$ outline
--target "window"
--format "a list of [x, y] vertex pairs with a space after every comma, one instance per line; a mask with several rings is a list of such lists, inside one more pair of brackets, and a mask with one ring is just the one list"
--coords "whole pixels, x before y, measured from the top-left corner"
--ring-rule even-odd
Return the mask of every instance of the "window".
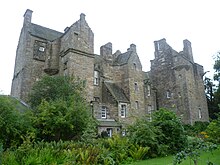
[[94, 85], [99, 85], [99, 72], [98, 71], [94, 71]]
[[126, 117], [126, 113], [127, 105], [125, 104], [120, 104], [120, 114], [121, 118], [125, 118]]
[[134, 89], [136, 93], [138, 90], [138, 84], [136, 83], [134, 83]]
[[112, 136], [113, 129], [111, 128], [107, 128], [106, 130], [109, 137], [113, 137]]
[[67, 65], [68, 61], [65, 61], [64, 64], [64, 70], [68, 69], [67, 68]]
[[135, 108], [138, 109], [139, 109], [139, 102], [137, 101], [135, 101]]
[[44, 52], [45, 50], [45, 48], [41, 46], [40, 45], [39, 50], [40, 52]]
[[160, 50], [160, 44], [161, 43], [157, 42], [157, 49]]
[[148, 105], [148, 109], [149, 119], [150, 123], [152, 120], [152, 106], [150, 105]]
[[137, 70], [137, 66], [136, 63], [133, 63], [134, 70]]
[[171, 93], [168, 89], [168, 91], [166, 91], [166, 98], [171, 98]]
[[122, 136], [126, 136], [126, 130], [123, 130], [122, 132]]
[[201, 108], [199, 108], [198, 115], [199, 119], [203, 118], [202, 117]]
[[107, 114], [107, 108], [103, 106], [101, 110], [101, 118], [105, 118], [106, 120]]
[[147, 96], [149, 97], [151, 94], [150, 85], [147, 85]]

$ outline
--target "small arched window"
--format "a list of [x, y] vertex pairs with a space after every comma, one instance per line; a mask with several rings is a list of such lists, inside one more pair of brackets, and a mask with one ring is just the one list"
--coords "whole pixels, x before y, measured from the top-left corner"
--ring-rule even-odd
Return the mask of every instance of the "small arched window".
[[134, 70], [137, 70], [137, 66], [136, 63], [133, 63], [133, 66]]

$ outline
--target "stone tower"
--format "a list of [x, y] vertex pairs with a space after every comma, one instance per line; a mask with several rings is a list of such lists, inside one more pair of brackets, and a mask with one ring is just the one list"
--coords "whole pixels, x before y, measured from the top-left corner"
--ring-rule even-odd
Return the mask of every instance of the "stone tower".
[[192, 124], [196, 121], [208, 121], [209, 119], [205, 94], [204, 92], [203, 77], [202, 77], [204, 72], [202, 66], [194, 62], [193, 57], [191, 45], [190, 41], [186, 40], [182, 41], [184, 46], [183, 51], [179, 52], [174, 50], [167, 44], [165, 39], [154, 42], [155, 46], [155, 59], [151, 61], [151, 79], [152, 83], [157, 91], [157, 104], [158, 108], [164, 107], [172, 110], [177, 113], [177, 115], [181, 117], [184, 123]]
[[85, 19], [85, 14], [81, 14], [79, 20], [69, 27], [65, 29], [65, 32], [63, 33], [38, 25], [31, 22], [32, 15], [32, 11], [28, 9], [24, 15], [24, 21], [19, 40], [16, 55], [13, 80], [12, 79], [11, 95], [26, 101], [29, 93], [34, 83], [46, 74], [51, 75], [71, 75], [85, 79], [88, 83], [88, 87], [87, 89], [88, 93], [88, 98], [93, 98], [92, 86], [90, 84], [93, 80], [93, 75], [94, 43], [94, 35], [92, 31], [88, 25]]

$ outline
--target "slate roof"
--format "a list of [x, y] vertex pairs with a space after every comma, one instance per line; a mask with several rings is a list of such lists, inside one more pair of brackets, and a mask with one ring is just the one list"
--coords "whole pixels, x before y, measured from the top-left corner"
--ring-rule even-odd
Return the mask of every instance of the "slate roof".
[[130, 57], [132, 53], [132, 51], [128, 51], [128, 52], [123, 53], [119, 55], [118, 56], [114, 61], [114, 63], [112, 64], [116, 65], [120, 65], [127, 64]]
[[122, 89], [114, 83], [108, 82], [104, 82], [105, 85], [115, 99], [119, 102], [129, 103], [129, 101], [127, 97], [126, 97], [124, 92], [123, 89]]
[[52, 41], [62, 36], [64, 34], [62, 33], [48, 28], [35, 24], [32, 23], [31, 26], [30, 31], [31, 35], [42, 38], [47, 40]]

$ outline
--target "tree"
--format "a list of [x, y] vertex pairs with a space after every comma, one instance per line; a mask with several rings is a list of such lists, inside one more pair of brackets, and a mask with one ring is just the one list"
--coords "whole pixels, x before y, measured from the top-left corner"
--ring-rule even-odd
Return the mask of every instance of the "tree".
[[61, 76], [57, 76], [51, 77], [47, 76], [44, 77], [34, 85], [30, 95], [29, 101], [31, 105], [34, 109], [34, 125], [37, 130], [37, 137], [42, 140], [50, 141], [54, 140], [56, 141], [61, 140], [79, 139], [87, 127], [88, 125], [92, 124], [90, 109], [86, 101], [83, 97], [83, 89], [84, 81], [71, 77]]
[[26, 136], [30, 133], [34, 131], [32, 126], [31, 123], [31, 119], [30, 115], [31, 111], [26, 107], [22, 105], [19, 101], [9, 96], [0, 96], [0, 143], [2, 143], [4, 149], [8, 148], [12, 146], [16, 146], [22, 143], [23, 139]]
[[213, 67], [215, 71], [214, 77], [214, 80], [218, 81], [220, 84], [220, 52], [218, 52], [217, 54], [216, 52], [215, 58], [214, 56], [215, 62]]
[[45, 76], [39, 81], [35, 83], [29, 95], [29, 101], [28, 101], [32, 108], [34, 108], [41, 104], [42, 100], [49, 101], [53, 101], [57, 99], [62, 99], [67, 102], [72, 95], [77, 96], [79, 96], [80, 99], [84, 99], [82, 97], [85, 82], [81, 80], [77, 79], [73, 78], [75, 77], [63, 76], [55, 76], [53, 77], [49, 76]]
[[209, 113], [209, 117], [212, 119], [215, 119], [216, 117], [216, 115], [215, 115], [218, 111], [218, 107], [215, 100], [216, 100], [215, 97], [216, 99], [216, 94], [217, 94], [215, 90], [215, 85], [210, 78], [205, 77], [204, 82], [206, 96]]
[[217, 81], [218, 81], [218, 83], [216, 87], [217, 88], [213, 90], [214, 84], [213, 86], [211, 85], [215, 83], [212, 83], [210, 79], [206, 79], [205, 83], [206, 91], [208, 92], [207, 94], [208, 98], [207, 96], [208, 106], [209, 112], [211, 119], [215, 119], [218, 117], [215, 114], [219, 112], [220, 112], [219, 108], [218, 108], [220, 97], [220, 65], [220, 52], [218, 52], [217, 54], [216, 52], [215, 58], [214, 56], [215, 62], [213, 68], [215, 71], [214, 76], [214, 80]]
[[156, 126], [160, 128], [164, 136], [160, 139], [160, 143], [168, 145], [168, 152], [172, 153], [172, 154], [182, 150], [185, 146], [187, 143], [187, 137], [182, 124], [180, 120], [176, 115], [175, 113], [169, 110], [162, 108], [158, 109], [160, 110], [154, 112], [153, 115], [153, 119], [152, 123]]

